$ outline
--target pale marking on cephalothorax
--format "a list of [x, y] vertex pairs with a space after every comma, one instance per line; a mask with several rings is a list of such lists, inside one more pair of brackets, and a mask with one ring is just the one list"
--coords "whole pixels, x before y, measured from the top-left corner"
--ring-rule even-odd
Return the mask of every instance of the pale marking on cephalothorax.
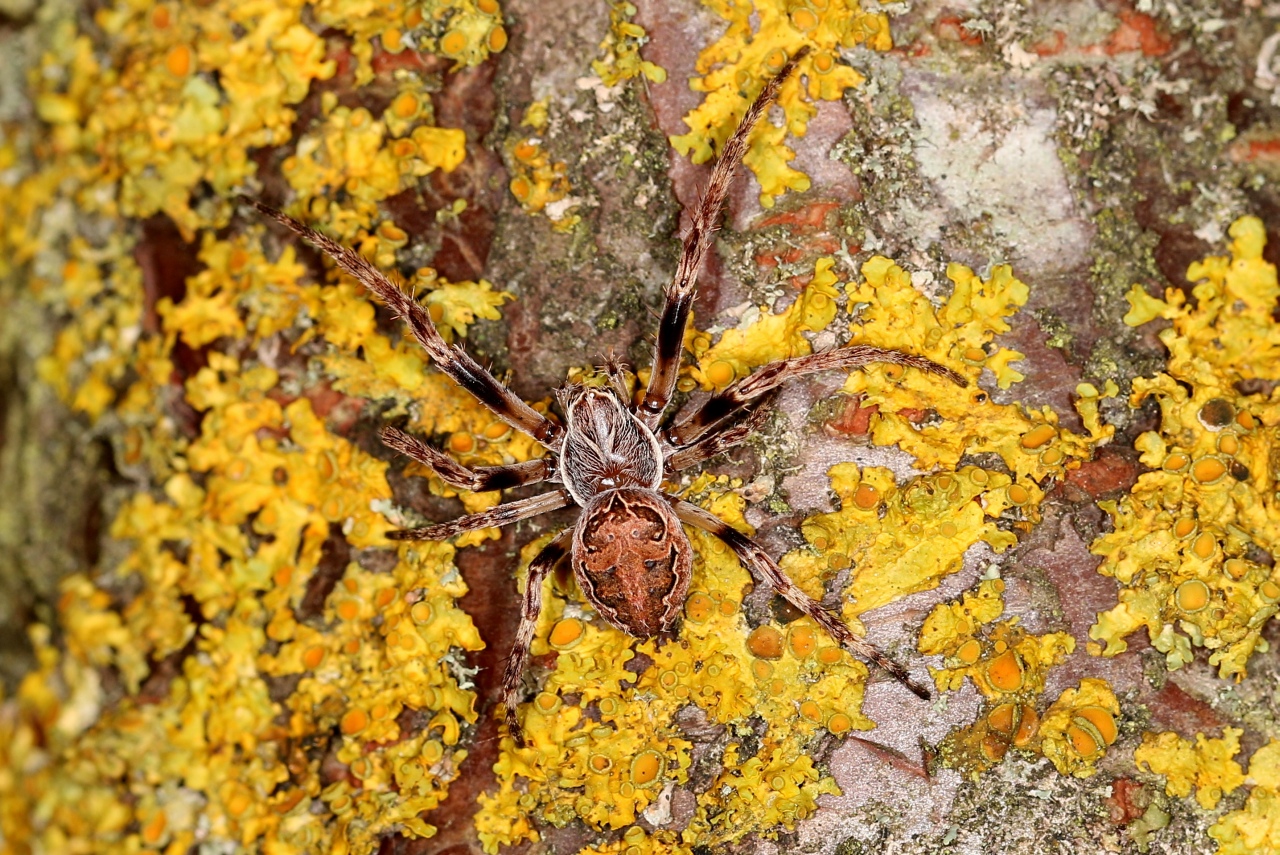
[[611, 387], [586, 387], [566, 395], [566, 432], [561, 451], [560, 468], [565, 485], [575, 502], [585, 507], [595, 495], [605, 490], [631, 486], [654, 490], [660, 486], [663, 471], [662, 454], [657, 437], [631, 412]]

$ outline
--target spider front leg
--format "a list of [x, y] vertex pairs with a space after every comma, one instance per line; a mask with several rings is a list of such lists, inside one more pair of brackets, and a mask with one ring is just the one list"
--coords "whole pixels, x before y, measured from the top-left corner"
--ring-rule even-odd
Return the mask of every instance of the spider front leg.
[[808, 46], [801, 48], [767, 84], [745, 113], [738, 127], [726, 142], [714, 167], [708, 185], [692, 215], [692, 223], [684, 241], [675, 276], [667, 288], [652, 364], [652, 372], [644, 397], [637, 410], [638, 417], [650, 429], [656, 427], [673, 393], [681, 360], [685, 329], [696, 292], [697, 279], [706, 251], [710, 246], [733, 174], [746, 153], [748, 137], [777, 95], [781, 87], [808, 51]]
[[551, 458], [541, 458], [508, 465], [479, 467], [472, 469], [461, 465], [451, 457], [411, 435], [392, 427], [385, 427], [381, 434], [383, 443], [431, 469], [448, 485], [459, 489], [477, 492], [502, 489], [536, 483], [546, 480], [554, 475], [554, 465]]
[[452, 521], [415, 529], [400, 530], [388, 532], [386, 536], [391, 540], [436, 541], [474, 530], [505, 525], [540, 515], [569, 505], [572, 500], [567, 490], [558, 490], [528, 498], [501, 504], [485, 511], [464, 516]]
[[759, 545], [704, 509], [673, 496], [665, 496], [673, 505], [677, 514], [682, 521], [716, 536], [729, 546], [753, 575], [770, 585], [774, 591], [811, 618], [842, 646], [855, 655], [874, 664], [888, 673], [922, 699], [930, 700], [932, 696], [928, 689], [912, 680], [902, 666], [890, 659], [875, 646], [853, 634], [847, 625], [797, 586]]
[[847, 370], [873, 363], [891, 363], [915, 368], [941, 376], [962, 387], [967, 386], [967, 381], [958, 373], [924, 357], [867, 345], [852, 345], [834, 350], [778, 361], [764, 366], [710, 398], [700, 407], [667, 430], [666, 437], [675, 448], [681, 449], [697, 441], [706, 432], [732, 418], [761, 397], [789, 380], [808, 374], [837, 369]]
[[541, 608], [543, 582], [555, 565], [567, 552], [571, 544], [573, 529], [569, 528], [557, 535], [530, 563], [526, 588], [522, 602], [521, 616], [514, 643], [506, 662], [502, 688], [507, 728], [517, 747], [523, 747], [524, 740], [517, 716], [517, 711], [523, 674], [529, 654], [531, 643]]
[[771, 413], [763, 402], [757, 401], [755, 407], [743, 421], [718, 431], [709, 432], [692, 443], [671, 450], [664, 459], [665, 472], [674, 473], [702, 462], [742, 443], [761, 428]]
[[242, 195], [243, 200], [265, 215], [282, 224], [324, 252], [340, 267], [355, 278], [403, 319], [414, 337], [425, 350], [440, 370], [469, 392], [498, 417], [516, 429], [526, 433], [548, 448], [558, 449], [561, 439], [562, 429], [509, 390], [459, 347], [447, 344], [437, 330], [426, 309], [359, 254], [283, 213]]

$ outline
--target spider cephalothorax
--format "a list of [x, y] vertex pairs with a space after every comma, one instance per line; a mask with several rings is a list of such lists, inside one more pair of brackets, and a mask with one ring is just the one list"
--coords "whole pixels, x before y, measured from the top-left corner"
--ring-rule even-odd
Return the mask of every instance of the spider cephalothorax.
[[710, 245], [733, 172], [742, 159], [748, 137], [805, 51], [800, 51], [766, 85], [723, 148], [687, 233], [675, 277], [666, 290], [649, 382], [635, 406], [620, 365], [605, 366], [606, 386], [565, 386], [557, 395], [565, 420], [560, 425], [525, 403], [458, 347], [445, 343], [424, 308], [362, 257], [282, 213], [249, 199], [250, 203], [320, 248], [396, 312], [440, 369], [511, 426], [526, 433], [548, 449], [547, 457], [512, 465], [469, 469], [415, 437], [389, 427], [382, 432], [385, 443], [432, 469], [444, 482], [459, 489], [490, 490], [542, 482], [559, 483], [558, 489], [426, 528], [392, 532], [394, 540], [438, 540], [475, 529], [507, 524], [573, 504], [583, 509], [575, 525], [556, 536], [531, 562], [516, 639], [503, 676], [506, 719], [513, 739], [522, 741], [516, 714], [522, 675], [540, 608], [544, 578], [567, 552], [581, 590], [599, 614], [616, 628], [643, 639], [672, 629], [689, 589], [692, 564], [691, 547], [682, 523], [717, 535], [755, 576], [811, 618], [845, 648], [887, 671], [918, 695], [928, 699], [929, 692], [909, 678], [903, 668], [849, 630], [845, 624], [795, 585], [760, 546], [704, 509], [660, 490], [663, 480], [744, 441], [759, 426], [769, 394], [787, 380], [810, 373], [885, 362], [918, 368], [965, 386], [961, 375], [922, 357], [869, 346], [851, 346], [771, 363], [707, 399], [702, 405], [663, 429], [659, 424], [674, 391], [685, 332], [702, 258]]

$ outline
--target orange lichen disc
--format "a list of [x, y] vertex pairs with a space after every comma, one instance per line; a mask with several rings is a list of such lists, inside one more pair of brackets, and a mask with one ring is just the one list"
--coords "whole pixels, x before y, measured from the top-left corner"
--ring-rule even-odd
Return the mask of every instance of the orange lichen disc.
[[863, 510], [870, 510], [874, 508], [879, 504], [880, 496], [879, 491], [874, 487], [868, 484], [860, 484], [855, 492], [853, 499], [855, 505]]
[[1107, 746], [1114, 743], [1118, 735], [1118, 729], [1113, 714], [1102, 707], [1093, 705], [1084, 707], [1077, 711], [1076, 717], [1090, 723]]
[[1195, 613], [1205, 608], [1209, 601], [1210, 591], [1207, 585], [1199, 580], [1193, 579], [1185, 581], [1179, 585], [1175, 596], [1179, 609], [1188, 613]]
[[734, 380], [735, 376], [735, 369], [730, 363], [723, 361], [716, 361], [709, 366], [706, 371], [706, 377], [709, 382], [716, 386], [726, 386]]
[[1022, 687], [1025, 677], [1023, 664], [1015, 651], [1007, 650], [986, 665], [986, 675], [991, 685], [997, 690], [1007, 693], [1015, 692]]
[[834, 713], [828, 720], [826, 726], [828, 731], [838, 735], [848, 732], [852, 727], [852, 720], [846, 715], [842, 713]]
[[1227, 471], [1226, 465], [1220, 460], [1214, 457], [1203, 457], [1192, 464], [1191, 473], [1194, 479], [1203, 484], [1210, 484], [1219, 480]]
[[762, 659], [777, 659], [781, 657], [783, 652], [783, 641], [782, 634], [774, 627], [767, 625], [762, 625], [751, 632], [747, 640], [747, 649], [755, 656]]
[[364, 710], [357, 708], [353, 708], [345, 713], [342, 718], [340, 724], [340, 728], [343, 734], [348, 735], [354, 735], [364, 730], [369, 724], [369, 715]]
[[802, 659], [807, 657], [815, 650], [817, 643], [817, 636], [812, 626], [805, 624], [794, 624], [789, 628], [788, 639], [788, 645], [795, 656]]
[[715, 604], [711, 597], [701, 592], [695, 592], [688, 597], [685, 604], [685, 610], [686, 618], [696, 623], [701, 623], [709, 619], [713, 611]]
[[981, 655], [981, 644], [975, 639], [969, 639], [960, 646], [955, 655], [959, 661], [966, 665], [971, 665], [977, 662]]
[[656, 750], [646, 749], [639, 754], [632, 760], [630, 776], [632, 783], [638, 786], [643, 786], [656, 780], [662, 773], [665, 764], [662, 756]]
[[1049, 442], [1057, 436], [1057, 431], [1052, 425], [1042, 424], [1023, 435], [1020, 443], [1023, 448], [1031, 450], [1039, 448]]
[[558, 650], [566, 650], [577, 644], [581, 639], [584, 633], [584, 624], [580, 620], [573, 618], [567, 618], [559, 621], [554, 625], [548, 638], [548, 644]]

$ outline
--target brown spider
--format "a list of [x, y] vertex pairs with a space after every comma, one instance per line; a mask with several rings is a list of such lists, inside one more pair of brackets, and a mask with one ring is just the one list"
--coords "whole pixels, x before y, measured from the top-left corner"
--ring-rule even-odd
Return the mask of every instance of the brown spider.
[[477, 492], [543, 482], [560, 482], [559, 489], [425, 528], [392, 532], [387, 536], [401, 540], [439, 540], [472, 530], [508, 524], [573, 504], [583, 508], [576, 524], [556, 537], [531, 561], [516, 640], [506, 662], [503, 691], [508, 729], [517, 744], [523, 744], [516, 713], [523, 673], [541, 604], [543, 580], [566, 553], [583, 594], [607, 622], [634, 637], [645, 638], [671, 631], [688, 592], [692, 564], [691, 547], [681, 523], [705, 530], [723, 540], [751, 572], [814, 621], [846, 649], [883, 669], [925, 700], [931, 695], [900, 667], [795, 585], [759, 545], [702, 508], [660, 490], [664, 478], [743, 442], [763, 420], [761, 402], [783, 382], [805, 374], [885, 362], [923, 369], [965, 386], [960, 375], [923, 357], [860, 345], [774, 362], [726, 388], [665, 429], [658, 426], [675, 388], [687, 320], [696, 290], [696, 277], [714, 233], [732, 175], [745, 153], [747, 139], [806, 50], [799, 51], [766, 85], [726, 143], [692, 219], [673, 281], [666, 290], [649, 383], [640, 404], [632, 406], [622, 366], [610, 360], [603, 369], [610, 383], [596, 387], [569, 385], [557, 391], [564, 426], [537, 412], [456, 346], [445, 343], [424, 308], [362, 257], [282, 213], [253, 200], [248, 202], [318, 247], [401, 316], [438, 367], [504, 421], [547, 447], [549, 456], [517, 464], [469, 469], [414, 437], [388, 426], [381, 433], [386, 444], [432, 469], [448, 485]]

